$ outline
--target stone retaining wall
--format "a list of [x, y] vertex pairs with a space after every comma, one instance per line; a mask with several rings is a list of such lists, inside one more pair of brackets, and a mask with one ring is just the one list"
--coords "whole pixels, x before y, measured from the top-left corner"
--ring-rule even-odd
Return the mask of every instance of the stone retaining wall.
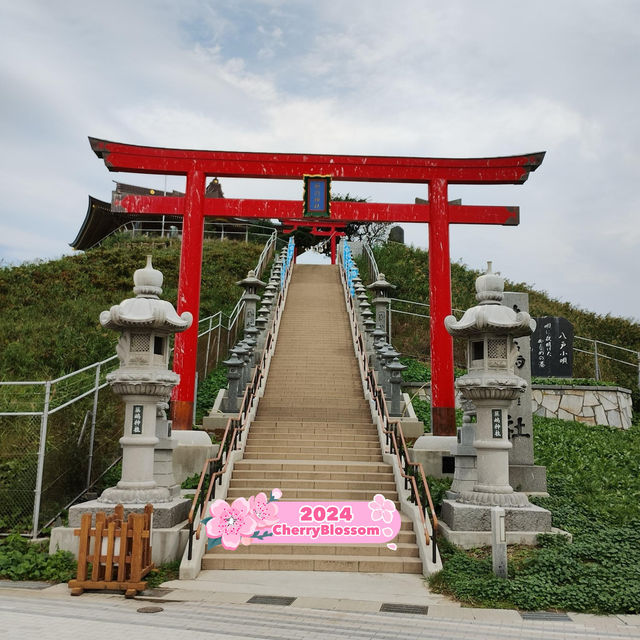
[[540, 385], [532, 384], [532, 410], [534, 414], [544, 417], [578, 421], [588, 424], [598, 424], [627, 429], [631, 426], [632, 418], [632, 406], [631, 391], [625, 388], [604, 386], [582, 387], [576, 387], [565, 385]]
[[[632, 422], [632, 407], [631, 390], [621, 387], [599, 386], [540, 385], [532, 384], [532, 413], [544, 417], [578, 421], [588, 424], [601, 424], [628, 430]], [[420, 389], [420, 396], [430, 401], [430, 387], [416, 383], [407, 383], [402, 386], [408, 391], [410, 396]], [[456, 406], [460, 408], [459, 393], [456, 392]]]

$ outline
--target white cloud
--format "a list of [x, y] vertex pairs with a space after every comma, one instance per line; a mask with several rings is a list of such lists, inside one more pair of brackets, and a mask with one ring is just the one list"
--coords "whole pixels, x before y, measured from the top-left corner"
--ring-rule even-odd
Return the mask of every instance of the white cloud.
[[[443, 156], [504, 155], [547, 150], [546, 160], [525, 186], [451, 188], [452, 198], [461, 195], [467, 204], [520, 204], [522, 221], [520, 228], [457, 228], [452, 231], [452, 256], [480, 268], [489, 255], [511, 279], [535, 282], [555, 296], [603, 312], [640, 316], [640, 299], [618, 292], [636, 268], [640, 238], [637, 221], [640, 168], [637, 145], [640, 134], [637, 42], [640, 38], [640, 3], [620, 1], [613, 12], [604, 0], [584, 0], [578, 13], [571, 3], [539, 3], [533, 6], [499, 0], [442, 3], [408, 0], [397, 7], [381, 0], [327, 1], [320, 4], [288, 0], [185, 0], [177, 4], [168, 0], [114, 1], [106, 4], [25, 0], [0, 6], [0, 81], [5, 91], [0, 108], [0, 165], [2, 256], [14, 259], [59, 255], [74, 236], [84, 216], [88, 193], [108, 199], [113, 177], [88, 148], [87, 135], [140, 144], [178, 147], [367, 154]], [[228, 196], [300, 197], [298, 182], [226, 180], [222, 185]], [[419, 185], [337, 184], [335, 188], [379, 200], [410, 202], [427, 190]], [[126, 176], [139, 183], [157, 183], [162, 177]], [[426, 229], [415, 235], [426, 245]]]

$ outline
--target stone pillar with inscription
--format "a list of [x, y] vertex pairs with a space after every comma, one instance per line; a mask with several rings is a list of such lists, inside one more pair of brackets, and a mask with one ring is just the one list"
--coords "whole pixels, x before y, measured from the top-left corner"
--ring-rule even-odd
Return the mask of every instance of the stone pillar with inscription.
[[[531, 381], [531, 337], [527, 335], [513, 339], [514, 345], [517, 350], [514, 373], [525, 380], [527, 385], [524, 391], [513, 402], [508, 411], [508, 433], [512, 446], [509, 452], [509, 482], [515, 490], [531, 494], [546, 494], [546, 467], [534, 465], [532, 404]], [[510, 308], [517, 313], [522, 312], [529, 313], [529, 302], [527, 293], [505, 291], [502, 304]]]

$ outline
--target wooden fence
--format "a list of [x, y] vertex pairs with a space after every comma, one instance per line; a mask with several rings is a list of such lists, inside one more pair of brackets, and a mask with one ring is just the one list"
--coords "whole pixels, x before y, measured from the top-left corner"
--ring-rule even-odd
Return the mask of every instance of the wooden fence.
[[95, 515], [95, 527], [92, 528], [92, 513], [83, 514], [80, 528], [73, 533], [80, 538], [79, 543], [77, 578], [68, 583], [72, 595], [81, 595], [85, 589], [125, 590], [125, 597], [132, 597], [146, 588], [146, 583], [143, 579], [153, 567], [151, 560], [151, 523], [153, 508], [151, 504], [146, 505], [143, 514], [130, 513], [125, 522], [123, 505], [119, 504], [115, 507], [113, 515], [107, 516], [103, 511]]

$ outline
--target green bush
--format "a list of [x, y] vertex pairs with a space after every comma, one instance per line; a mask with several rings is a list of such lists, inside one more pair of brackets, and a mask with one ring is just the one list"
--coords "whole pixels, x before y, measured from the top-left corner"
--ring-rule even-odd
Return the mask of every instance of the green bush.
[[593, 378], [554, 378], [532, 377], [532, 384], [547, 385], [585, 386], [617, 386], [617, 383], [608, 381], [598, 381]]
[[[145, 254], [152, 254], [154, 267], [162, 271], [164, 276], [162, 297], [176, 304], [180, 254], [180, 242], [124, 241], [114, 238], [108, 246], [46, 262], [25, 263], [18, 266], [0, 266], [0, 306], [2, 313], [0, 324], [0, 370], [4, 380], [54, 378], [115, 354], [116, 332], [100, 327], [99, 313], [132, 296], [133, 272], [145, 265]], [[202, 317], [222, 311], [228, 314], [244, 291], [235, 283], [254, 267], [262, 249], [262, 245], [232, 241], [205, 240], [203, 250], [200, 311]]]
[[51, 556], [47, 551], [47, 542], [33, 543], [17, 534], [11, 534], [6, 538], [0, 541], [0, 578], [17, 581], [22, 580], [32, 580], [52, 582], [67, 582], [76, 576], [76, 561], [73, 554], [67, 551], [58, 551]]
[[175, 560], [177, 561], [162, 564], [155, 568], [146, 576], [147, 588], [152, 589], [158, 587], [163, 583], [172, 580], [177, 580], [179, 577], [179, 572], [180, 560]]
[[504, 580], [493, 576], [489, 549], [463, 551], [443, 541], [440, 546], [445, 568], [430, 579], [431, 588], [469, 604], [495, 607], [508, 606], [523, 609], [557, 609], [601, 613], [640, 613], [640, 475], [637, 470], [640, 457], [640, 426], [636, 425], [627, 431], [550, 419], [534, 418], [534, 444], [537, 463], [547, 466], [549, 498], [534, 497], [531, 501], [552, 511], [553, 525], [573, 533], [572, 545], [562, 536], [540, 535], [538, 548], [509, 547], [509, 578]]
[[227, 369], [222, 363], [211, 372], [207, 378], [198, 385], [197, 400], [197, 409], [195, 419], [195, 424], [202, 424], [202, 418], [209, 413], [214, 404], [215, 400], [220, 389], [227, 387], [228, 383], [226, 373]]

